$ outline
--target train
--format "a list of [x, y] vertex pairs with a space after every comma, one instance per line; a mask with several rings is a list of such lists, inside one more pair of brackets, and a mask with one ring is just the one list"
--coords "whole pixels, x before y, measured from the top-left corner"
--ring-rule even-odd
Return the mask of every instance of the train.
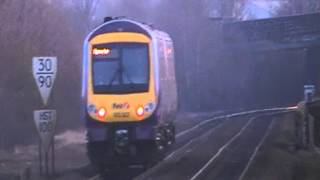
[[174, 121], [177, 110], [177, 86], [176, 82], [174, 48], [172, 39], [167, 33], [159, 30], [150, 25], [126, 18], [115, 18], [107, 17], [103, 23], [87, 35], [84, 41], [83, 49], [82, 78], [82, 93], [83, 115], [86, 127], [87, 145], [87, 154], [92, 164], [97, 167], [102, 168], [136, 164], [149, 165], [158, 160], [168, 147], [175, 142], [175, 131]]

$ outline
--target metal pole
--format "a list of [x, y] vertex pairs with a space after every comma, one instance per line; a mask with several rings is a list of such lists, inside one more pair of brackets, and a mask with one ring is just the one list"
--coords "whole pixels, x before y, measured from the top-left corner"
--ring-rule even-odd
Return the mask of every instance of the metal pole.
[[48, 151], [46, 151], [45, 154], [45, 172], [47, 178], [49, 174], [48, 158]]
[[52, 174], [54, 177], [55, 173], [55, 139], [53, 135], [53, 137], [51, 147], [51, 161], [52, 165], [51, 163], [52, 170]]
[[305, 113], [305, 126], [306, 140], [306, 148], [308, 148], [310, 139], [310, 135], [309, 122], [309, 116], [308, 109], [306, 106]]
[[310, 121], [309, 114], [308, 110], [307, 103], [311, 102], [314, 94], [314, 87], [313, 85], [309, 85], [309, 87], [308, 85], [306, 90], [306, 85], [305, 87], [305, 91], [307, 90], [307, 92], [305, 92], [305, 96], [306, 96], [305, 99], [306, 104], [305, 111], [305, 127], [306, 143], [306, 148], [308, 148], [310, 144]]
[[39, 139], [39, 144], [38, 148], [39, 158], [39, 175], [42, 176], [42, 146], [41, 148], [42, 145], [40, 137]]

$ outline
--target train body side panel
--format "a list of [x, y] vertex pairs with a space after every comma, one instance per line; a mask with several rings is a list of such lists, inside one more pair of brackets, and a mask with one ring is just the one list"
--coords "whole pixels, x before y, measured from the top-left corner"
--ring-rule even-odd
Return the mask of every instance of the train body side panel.
[[175, 118], [177, 110], [177, 94], [175, 74], [174, 61], [174, 51], [171, 39], [166, 34], [160, 33], [157, 40], [158, 48], [159, 59], [160, 81], [160, 86], [159, 115], [160, 113], [159, 120], [162, 123], [171, 123]]

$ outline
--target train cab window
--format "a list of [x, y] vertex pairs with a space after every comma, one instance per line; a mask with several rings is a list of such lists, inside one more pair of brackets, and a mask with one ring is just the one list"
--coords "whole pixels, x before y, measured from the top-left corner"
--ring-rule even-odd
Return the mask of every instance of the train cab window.
[[148, 44], [142, 43], [112, 43], [108, 44], [97, 45], [93, 47], [92, 55], [93, 61], [93, 88], [95, 94], [121, 94], [128, 93], [147, 92], [149, 87], [149, 61]]

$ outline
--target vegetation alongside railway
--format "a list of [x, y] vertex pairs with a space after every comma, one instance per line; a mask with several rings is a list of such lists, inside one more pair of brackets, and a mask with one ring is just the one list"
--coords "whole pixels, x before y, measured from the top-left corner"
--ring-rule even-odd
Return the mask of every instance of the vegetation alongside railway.
[[21, 0], [5, 0], [0, 2], [0, 21], [2, 25], [0, 32], [0, 57], [1, 61], [0, 72], [0, 105], [1, 113], [0, 117], [1, 121], [0, 132], [0, 149], [8, 148], [14, 151], [14, 146], [18, 144], [27, 144], [34, 141], [37, 136], [33, 121], [33, 110], [42, 108], [41, 103], [41, 98], [32, 76], [32, 68], [31, 64], [33, 56], [58, 56], [58, 74], [53, 91], [53, 98], [49, 105], [58, 111], [58, 125], [59, 129], [71, 127], [80, 126], [81, 124], [79, 113], [80, 93], [80, 69], [82, 42], [85, 33], [90, 27], [93, 8], [91, 3], [81, 5], [74, 2], [76, 6], [67, 5], [66, 1], [60, 0], [55, 1], [33, 0], [19, 1]]

